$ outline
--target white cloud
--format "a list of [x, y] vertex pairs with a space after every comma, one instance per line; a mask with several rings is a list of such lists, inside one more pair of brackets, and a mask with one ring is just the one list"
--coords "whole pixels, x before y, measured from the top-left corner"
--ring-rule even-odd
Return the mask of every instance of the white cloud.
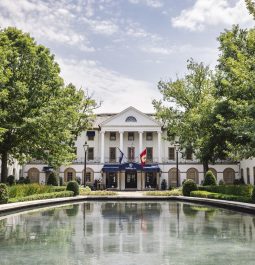
[[91, 52], [96, 51], [90, 44], [86, 35], [77, 31], [72, 25], [76, 21], [76, 17], [74, 11], [77, 7], [74, 6], [63, 0], [60, 3], [56, 2], [51, 2], [31, 0], [21, 0], [19, 1], [0, 1], [0, 25], [3, 27], [13, 26], [28, 32], [39, 41], [44, 40], [42, 42], [49, 41], [66, 45], [75, 46], [83, 51]]
[[171, 48], [155, 47], [142, 47], [141, 50], [147, 53], [153, 53], [163, 55], [169, 55], [173, 53], [174, 52]]
[[230, 1], [226, 0], [196, 0], [196, 1], [193, 7], [189, 9], [184, 9], [179, 16], [172, 18], [171, 22], [174, 27], [181, 28], [186, 28], [192, 31], [199, 31], [204, 30], [206, 26], [210, 25], [215, 26], [221, 24], [225, 25], [240, 24], [247, 26], [251, 25], [252, 19], [247, 10], [245, 4], [245, 0], [240, 0], [236, 1], [234, 5], [230, 5]]
[[72, 82], [74, 84], [78, 87], [88, 88], [89, 92], [94, 91], [94, 98], [103, 101], [102, 107], [98, 110], [101, 112], [106, 112], [110, 110], [114, 112], [120, 111], [131, 105], [145, 112], [152, 112], [153, 108], [151, 102], [153, 98], [161, 98], [157, 88], [150, 83], [142, 80], [137, 80], [123, 75], [118, 72], [108, 69], [102, 66], [97, 61], [79, 60], [81, 61], [60, 59], [56, 60], [59, 62], [61, 69], [61, 75], [64, 76], [66, 83]]
[[129, 0], [130, 3], [135, 4], [144, 4], [150, 7], [155, 8], [159, 8], [163, 6], [163, 2], [160, 0]]
[[84, 18], [83, 21], [87, 24], [88, 24], [91, 30], [95, 33], [105, 35], [111, 35], [117, 32], [118, 32], [119, 27], [116, 24], [109, 20], [100, 20], [98, 19], [96, 20]]

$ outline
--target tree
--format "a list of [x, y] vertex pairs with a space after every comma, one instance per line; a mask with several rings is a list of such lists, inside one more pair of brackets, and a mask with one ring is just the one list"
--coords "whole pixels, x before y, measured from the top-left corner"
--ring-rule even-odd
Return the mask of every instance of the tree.
[[[184, 76], [184, 78], [176, 78], [178, 80], [166, 82], [160, 81], [158, 86], [161, 93], [162, 93], [164, 102], [160, 101], [153, 101], [154, 108], [156, 109], [157, 117], [162, 120], [167, 130], [167, 136], [168, 140], [173, 141], [178, 138], [182, 148], [187, 150], [187, 149], [191, 148], [197, 157], [203, 164], [204, 168], [204, 172], [208, 172], [208, 166], [209, 162], [215, 162], [215, 160], [219, 158], [223, 159], [226, 155], [224, 149], [227, 145], [224, 145], [224, 133], [220, 133], [215, 125], [218, 120], [218, 113], [219, 109], [215, 108], [217, 100], [214, 96], [215, 92], [214, 81], [214, 77], [212, 71], [202, 63], [197, 63], [189, 59], [187, 67], [189, 73]], [[162, 104], [166, 101], [173, 106], [167, 107]]]
[[218, 60], [217, 70], [216, 93], [222, 105], [228, 110], [226, 115], [219, 115], [220, 123], [219, 121], [218, 126], [222, 131], [227, 129], [232, 131], [232, 135], [227, 141], [229, 148], [229, 155], [236, 159], [241, 159], [255, 156], [255, 91], [254, 87], [255, 81], [255, 53], [255, 29], [245, 30], [241, 29], [237, 26], [233, 26], [232, 30], [227, 30], [219, 36], [220, 45], [219, 49], [221, 53]]
[[255, 2], [252, 0], [245, 0], [247, 8], [248, 9], [250, 14], [253, 15], [253, 16], [255, 20]]
[[60, 69], [49, 49], [37, 44], [33, 38], [19, 30], [15, 28], [8, 28], [0, 31], [0, 124], [3, 129], [0, 141], [0, 153], [2, 162], [1, 175], [1, 181], [5, 183], [7, 175], [7, 163], [9, 158], [16, 158], [21, 162], [31, 158], [32, 157], [46, 161], [52, 166], [57, 167], [62, 164], [67, 163], [74, 158], [73, 147], [74, 140], [80, 132], [89, 126], [93, 118], [92, 113], [97, 103], [82, 90], [77, 91], [72, 84], [65, 86], [60, 74]]

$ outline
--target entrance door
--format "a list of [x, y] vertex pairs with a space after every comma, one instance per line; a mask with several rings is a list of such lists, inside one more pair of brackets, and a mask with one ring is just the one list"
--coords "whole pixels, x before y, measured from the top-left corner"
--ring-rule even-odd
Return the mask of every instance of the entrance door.
[[137, 188], [137, 173], [136, 171], [132, 172], [134, 171], [126, 171], [125, 186], [125, 188]]

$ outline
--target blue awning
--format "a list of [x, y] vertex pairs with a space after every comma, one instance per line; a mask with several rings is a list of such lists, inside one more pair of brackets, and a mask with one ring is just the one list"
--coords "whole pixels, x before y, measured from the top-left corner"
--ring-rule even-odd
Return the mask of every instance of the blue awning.
[[103, 172], [116, 172], [120, 170], [119, 164], [105, 164], [102, 169]]
[[146, 172], [160, 172], [160, 169], [158, 165], [147, 165], [143, 167], [143, 170]]

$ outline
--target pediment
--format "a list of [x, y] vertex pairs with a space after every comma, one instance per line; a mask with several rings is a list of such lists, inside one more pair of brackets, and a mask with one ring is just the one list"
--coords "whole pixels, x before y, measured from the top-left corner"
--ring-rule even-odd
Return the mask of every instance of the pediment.
[[154, 119], [149, 115], [145, 114], [138, 110], [133, 107], [130, 107], [113, 116], [100, 124], [100, 127], [160, 127], [163, 125], [162, 124]]

